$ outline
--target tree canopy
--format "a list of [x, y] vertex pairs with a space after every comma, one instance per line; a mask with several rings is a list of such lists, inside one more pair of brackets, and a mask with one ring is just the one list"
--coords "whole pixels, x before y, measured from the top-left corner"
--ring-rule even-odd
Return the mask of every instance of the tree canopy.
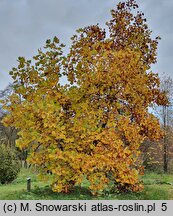
[[[151, 64], [156, 63], [158, 38], [152, 39], [151, 31], [148, 27], [143, 13], [138, 11], [138, 6], [134, 0], [118, 3], [115, 10], [111, 10], [112, 19], [106, 23], [109, 29], [108, 33], [98, 25], [94, 25], [78, 29], [76, 34], [71, 38], [72, 42], [68, 55], [63, 54], [63, 46], [55, 36], [53, 40], [47, 39], [44, 49], [38, 49], [38, 54], [31, 60], [27, 60], [23, 57], [18, 58], [18, 67], [9, 72], [14, 80], [15, 93], [6, 100], [4, 107], [9, 113], [3, 121], [5, 125], [10, 125], [20, 129], [17, 145], [21, 148], [26, 148], [30, 150], [29, 160], [31, 164], [36, 164], [43, 176], [49, 169], [53, 174], [52, 189], [57, 192], [68, 192], [77, 184], [81, 183], [85, 177], [89, 181], [91, 190], [94, 194], [104, 190], [112, 184], [118, 190], [140, 191], [143, 187], [138, 178], [142, 170], [139, 159], [140, 153], [139, 148], [141, 143], [147, 138], [154, 140], [159, 139], [162, 135], [158, 119], [148, 112], [148, 107], [153, 104], [163, 105], [167, 103], [167, 99], [160, 89], [159, 76], [151, 71]], [[63, 75], [68, 79], [68, 84], [61, 84], [60, 79]]]

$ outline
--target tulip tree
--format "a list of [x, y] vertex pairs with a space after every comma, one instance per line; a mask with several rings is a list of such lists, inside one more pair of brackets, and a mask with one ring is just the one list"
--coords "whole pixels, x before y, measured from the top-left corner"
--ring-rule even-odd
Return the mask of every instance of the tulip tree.
[[[142, 171], [139, 147], [145, 139], [158, 140], [162, 135], [158, 119], [148, 112], [148, 107], [154, 104], [161, 105], [167, 104], [167, 98], [159, 90], [160, 83], [158, 75], [151, 71], [151, 65], [156, 63], [158, 38], [152, 39], [151, 32], [148, 27], [143, 13], [138, 11], [138, 6], [134, 0], [129, 0], [118, 4], [115, 10], [111, 10], [112, 19], [106, 23], [109, 29], [108, 33], [98, 25], [94, 25], [79, 29], [76, 34], [71, 38], [72, 42], [69, 52], [65, 57], [63, 50], [64, 45], [60, 43], [57, 37], [52, 40], [47, 40], [44, 49], [39, 49], [37, 55], [31, 60], [27, 60], [23, 57], [18, 58], [18, 68], [14, 68], [9, 72], [14, 80], [15, 93], [6, 100], [4, 107], [8, 111], [8, 115], [3, 120], [5, 125], [14, 126], [20, 130], [17, 142], [18, 147], [29, 150], [29, 162], [36, 165], [43, 176], [51, 170], [52, 190], [58, 192], [69, 192], [74, 185], [81, 184], [85, 177], [90, 183], [90, 189], [94, 194], [107, 189], [112, 185], [119, 191], [139, 191], [144, 188], [138, 178]], [[60, 81], [62, 76], [67, 77], [68, 83], [63, 85]]]

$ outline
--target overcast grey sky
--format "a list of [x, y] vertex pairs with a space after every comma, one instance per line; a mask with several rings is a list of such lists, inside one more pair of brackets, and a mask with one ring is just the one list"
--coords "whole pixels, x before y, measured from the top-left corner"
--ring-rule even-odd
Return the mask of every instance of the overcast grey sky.
[[[46, 39], [51, 38], [56, 35], [60, 38], [63, 43], [69, 45], [70, 41], [70, 37], [74, 34], [77, 28], [99, 23], [103, 28], [105, 23], [110, 17], [110, 9], [115, 7], [119, 0], [0, 0], [0, 89], [5, 88], [11, 80], [8, 74], [9, 70], [17, 64], [16, 59], [20, 56], [24, 56], [27, 58], [31, 58], [36, 53], [37, 49], [43, 46]], [[150, 28], [153, 32], [153, 36], [159, 35], [162, 39], [159, 44], [158, 55], [158, 63], [152, 69], [160, 74], [164, 72], [173, 78], [173, 0], [137, 0], [140, 7], [140, 10], [144, 12]]]

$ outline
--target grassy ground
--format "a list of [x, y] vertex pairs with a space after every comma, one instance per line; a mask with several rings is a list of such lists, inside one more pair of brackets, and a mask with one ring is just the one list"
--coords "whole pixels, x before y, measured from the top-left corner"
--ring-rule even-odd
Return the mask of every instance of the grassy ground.
[[[169, 175], [150, 173], [146, 173], [142, 179], [144, 183], [145, 187], [144, 191], [140, 193], [134, 193], [114, 194], [110, 194], [99, 196], [92, 196], [85, 185], [82, 188], [77, 186], [73, 192], [69, 194], [53, 193], [49, 186], [49, 182], [41, 182], [36, 178], [36, 174], [34, 174], [31, 170], [27, 169], [22, 169], [18, 177], [15, 181], [10, 184], [6, 185], [0, 185], [0, 200], [70, 200], [75, 200], [102, 199], [106, 200], [110, 199], [117, 200], [173, 200], [173, 175]], [[31, 192], [27, 192], [26, 187], [26, 178], [31, 176], [32, 182], [32, 188]]]

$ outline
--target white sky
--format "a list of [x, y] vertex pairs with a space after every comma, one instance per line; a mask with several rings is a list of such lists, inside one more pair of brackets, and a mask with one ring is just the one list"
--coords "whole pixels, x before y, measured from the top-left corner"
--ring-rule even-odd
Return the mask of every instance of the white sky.
[[[54, 37], [55, 35], [60, 38], [62, 43], [66, 43], [67, 47], [70, 43], [70, 38], [75, 32], [77, 28], [99, 23], [103, 28], [106, 21], [108, 21], [110, 17], [110, 9], [115, 8], [115, 6], [120, 0], [0, 0], [0, 78], [0, 89], [4, 89], [11, 80], [8, 74], [9, 70], [17, 64], [16, 59], [20, 56], [24, 56], [27, 58], [31, 58], [37, 51], [37, 49], [43, 46], [46, 39]], [[159, 35], [162, 39], [159, 44], [158, 55], [158, 63], [152, 69], [160, 74], [164, 73], [173, 77], [173, 4], [173, 0], [136, 0], [140, 8], [144, 13], [150, 28], [153, 32], [153, 36]]]

